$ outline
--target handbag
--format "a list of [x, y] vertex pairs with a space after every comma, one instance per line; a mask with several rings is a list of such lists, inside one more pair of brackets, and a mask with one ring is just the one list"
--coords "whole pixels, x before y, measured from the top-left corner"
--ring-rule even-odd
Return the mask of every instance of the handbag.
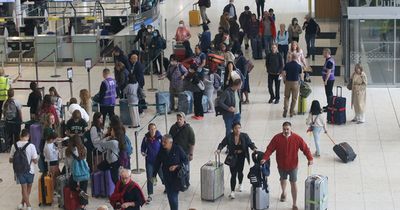
[[235, 167], [237, 160], [237, 155], [235, 154], [228, 154], [224, 162], [224, 164], [225, 164], [231, 167]]
[[306, 133], [313, 132], [314, 126], [316, 119], [318, 116], [313, 120], [312, 118], [312, 123], [311, 124], [308, 128], [306, 132]]
[[350, 79], [348, 85], [347, 83], [347, 88], [348, 90], [352, 90], [352, 87], [353, 79]]

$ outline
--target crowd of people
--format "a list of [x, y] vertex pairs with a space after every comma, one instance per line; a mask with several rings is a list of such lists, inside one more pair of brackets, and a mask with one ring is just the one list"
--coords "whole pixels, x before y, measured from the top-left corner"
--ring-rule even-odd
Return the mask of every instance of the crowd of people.
[[[302, 28], [299, 24], [297, 18], [293, 18], [287, 29], [285, 24], [280, 24], [278, 32], [275, 24], [277, 18], [272, 8], [264, 12], [264, 0], [257, 0], [257, 14], [251, 12], [250, 7], [246, 6], [241, 14], [237, 14], [233, 0], [223, 9], [219, 24], [218, 32], [213, 39], [209, 26], [211, 22], [206, 13], [207, 1], [199, 0], [199, 4], [203, 22], [203, 31], [199, 36], [199, 43], [195, 45], [193, 52], [190, 44], [191, 34], [184, 21], [180, 21], [176, 32], [175, 41], [185, 47], [185, 54], [183, 58], [173, 52], [166, 60], [161, 53], [166, 47], [165, 41], [158, 30], [149, 25], [142, 25], [135, 40], [139, 42], [140, 50], [134, 50], [126, 55], [118, 46], [113, 50], [114, 62], [114, 76], [109, 68], [102, 71], [103, 77], [98, 93], [92, 97], [87, 89], [80, 90], [79, 101], [75, 98], [69, 99], [67, 105], [63, 105], [63, 100], [54, 87], [49, 88], [48, 94], [42, 95], [36, 82], [31, 82], [27, 105], [30, 109], [30, 120], [22, 130], [22, 103], [14, 98], [14, 90], [9, 86], [13, 82], [4, 76], [4, 70], [0, 70], [0, 101], [7, 132], [8, 148], [10, 152], [10, 162], [14, 165], [20, 161], [19, 152], [24, 151], [27, 161], [22, 164], [28, 167], [14, 167], [17, 183], [21, 184], [22, 198], [17, 209], [32, 209], [29, 199], [35, 172], [34, 164], [38, 164], [42, 173], [51, 175], [55, 188], [57, 177], [69, 172], [71, 178], [68, 185], [79, 194], [80, 209], [85, 209], [89, 201], [87, 193], [89, 179], [75, 179], [74, 163], [78, 161], [86, 162], [92, 172], [96, 170], [110, 171], [112, 181], [116, 187], [114, 192], [110, 197], [110, 201], [114, 208], [131, 209], [139, 209], [143, 204], [152, 202], [157, 174], [165, 188], [171, 210], [178, 210], [178, 193], [185, 190], [181, 179], [190, 180], [190, 162], [194, 158], [195, 131], [186, 120], [186, 113], [177, 111], [175, 98], [185, 91], [193, 92], [194, 113], [192, 120], [204, 120], [203, 96], [207, 96], [207, 112], [222, 116], [225, 126], [225, 136], [218, 146], [216, 153], [227, 147], [227, 157], [236, 156], [235, 164], [229, 165], [231, 176], [229, 198], [235, 199], [235, 191], [243, 192], [243, 170], [246, 159], [250, 163], [250, 150], [257, 153], [257, 148], [248, 134], [241, 132], [241, 106], [249, 103], [250, 85], [249, 77], [254, 65], [243, 55], [242, 46], [244, 41], [244, 50], [254, 50], [257, 39], [262, 40], [265, 56], [265, 64], [268, 80], [269, 104], [280, 104], [280, 82], [285, 83], [283, 117], [296, 115], [295, 109], [299, 92], [299, 81], [309, 81], [307, 58], [315, 59], [315, 39], [320, 29], [314, 19], [307, 15]], [[176, 122], [171, 127], [168, 133], [163, 135], [154, 123], [150, 123], [139, 150], [145, 158], [147, 185], [147, 199], [136, 182], [132, 181], [129, 168], [132, 150], [124, 125], [114, 111], [119, 99], [128, 99], [131, 128], [140, 128], [140, 115], [145, 108], [145, 72], [160, 73], [160, 78], [166, 77], [170, 83], [170, 113], [176, 112]], [[327, 106], [321, 107], [320, 102], [314, 99], [306, 122], [314, 136], [316, 150], [314, 156], [302, 138], [292, 131], [292, 126], [290, 122], [283, 123], [281, 133], [275, 135], [267, 147], [261, 162], [265, 163], [275, 151], [282, 190], [280, 201], [286, 201], [286, 187], [288, 176], [290, 181], [293, 203], [293, 209], [297, 209], [297, 186], [298, 150], [302, 151], [311, 166], [314, 157], [318, 157], [322, 154], [319, 145], [320, 133], [327, 130], [323, 113]], [[361, 123], [365, 122], [365, 107], [367, 79], [361, 65], [356, 65], [348, 87], [352, 92], [352, 105], [355, 111], [353, 122]], [[323, 51], [325, 63], [321, 72], [328, 104], [331, 97], [335, 79], [335, 62], [328, 48]], [[29, 140], [34, 131], [30, 127], [38, 123], [41, 128], [40, 141], [38, 145]], [[298, 43], [304, 29], [307, 46], [306, 56]], [[221, 62], [214, 66], [211, 56], [219, 56]], [[104, 156], [103, 161], [95, 161], [93, 157]], [[236, 178], [240, 182], [236, 190]], [[151, 62], [154, 69], [148, 67]], [[98, 209], [107, 209], [103, 205]]]

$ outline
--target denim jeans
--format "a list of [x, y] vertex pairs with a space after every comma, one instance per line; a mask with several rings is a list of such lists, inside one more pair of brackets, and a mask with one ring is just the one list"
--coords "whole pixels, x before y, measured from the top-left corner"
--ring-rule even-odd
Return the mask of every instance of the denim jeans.
[[232, 126], [234, 122], [240, 122], [241, 118], [240, 113], [238, 114], [236, 114], [232, 116], [233, 115], [223, 115], [223, 119], [225, 124], [226, 132], [226, 136], [227, 136], [231, 133], [232, 129]]
[[[147, 184], [147, 188], [148, 194], [149, 196], [153, 194], [153, 185], [152, 181], [154, 168], [153, 164], [149, 163], [146, 160], [146, 168]], [[162, 183], [164, 184], [163, 176], [161, 168], [160, 168], [158, 172], [158, 174], [160, 178]]]
[[320, 148], [319, 144], [320, 138], [320, 134], [323, 128], [318, 126], [314, 126], [313, 130], [313, 134], [316, 150], [316, 152], [319, 156], [320, 152]]
[[264, 35], [263, 38], [264, 45], [265, 49], [265, 53], [268, 54], [272, 51], [271, 50], [272, 40], [273, 42], [272, 37], [271, 35]]
[[170, 207], [171, 210], [178, 210], [178, 199], [179, 191], [176, 190], [175, 187], [170, 184], [167, 184], [166, 182], [166, 187], [167, 195]]
[[307, 50], [307, 55], [312, 56], [316, 55], [315, 54], [315, 46], [316, 34], [307, 34], [305, 35]]

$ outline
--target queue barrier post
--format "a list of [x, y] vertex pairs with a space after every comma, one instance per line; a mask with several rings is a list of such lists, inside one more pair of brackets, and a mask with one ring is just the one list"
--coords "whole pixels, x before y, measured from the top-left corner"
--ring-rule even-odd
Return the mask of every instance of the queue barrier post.
[[56, 54], [54, 49], [53, 63], [54, 67], [54, 74], [50, 76], [53, 78], [57, 78], [62, 76], [58, 74], [57, 71], [57, 52]]

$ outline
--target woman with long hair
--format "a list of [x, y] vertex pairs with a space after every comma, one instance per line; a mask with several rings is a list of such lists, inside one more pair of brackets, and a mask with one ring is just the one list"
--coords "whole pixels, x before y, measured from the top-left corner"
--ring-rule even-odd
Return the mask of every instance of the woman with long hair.
[[307, 131], [312, 132], [314, 139], [316, 150], [315, 154], [313, 155], [316, 157], [320, 157], [320, 148], [319, 144], [320, 138], [320, 134], [322, 130], [322, 128], [326, 134], [327, 132], [325, 120], [325, 119], [322, 115], [322, 109], [318, 100], [313, 100], [312, 103], [310, 110], [309, 115], [306, 121], [306, 123], [309, 127]]
[[44, 117], [45, 115], [50, 113], [50, 114], [54, 115], [55, 119], [55, 124], [57, 125], [59, 124], [59, 120], [56, 109], [55, 108], [53, 105], [52, 100], [52, 96], [48, 94], [44, 96], [41, 107], [40, 106], [39, 117], [40, 121], [42, 122], [44, 121]]
[[235, 65], [232, 61], [229, 61], [226, 66], [225, 69], [224, 77], [223, 90], [227, 89], [232, 84], [234, 80], [238, 79], [242, 79]]
[[[297, 41], [292, 41], [290, 45], [289, 52], [288, 50], [287, 57], [287, 62], [290, 62], [294, 56], [291, 55], [294, 54], [295, 54], [297, 59], [295, 60], [302, 68], [303, 69], [308, 66], [305, 58], [303, 50], [300, 47]], [[309, 77], [308, 73], [304, 72], [304, 81], [309, 82]]]
[[218, 146], [216, 153], [219, 154], [224, 147], [227, 146], [228, 152], [228, 157], [234, 157], [235, 161], [232, 162], [232, 165], [230, 165], [231, 178], [230, 181], [231, 188], [231, 192], [229, 196], [233, 200], [235, 197], [236, 178], [238, 178], [239, 184], [238, 191], [241, 192], [243, 191], [243, 187], [242, 183], [244, 175], [243, 174], [243, 169], [246, 158], [249, 164], [250, 162], [250, 156], [249, 149], [253, 150], [253, 152], [257, 152], [257, 148], [248, 135], [248, 134], [241, 132], [241, 125], [238, 121], [232, 124], [232, 131], [229, 135], [224, 138]]
[[[66, 157], [66, 161], [67, 167], [71, 169], [71, 173], [74, 174], [72, 166], [74, 159], [78, 160], [82, 160], [86, 161], [86, 157], [87, 153], [86, 149], [82, 142], [81, 138], [77, 135], [73, 135], [68, 141], [68, 145], [65, 152]], [[69, 185], [71, 189], [78, 192], [79, 194], [79, 202], [81, 209], [85, 209], [86, 205], [88, 205], [88, 198], [87, 191], [88, 181], [82, 181], [78, 182], [74, 181], [71, 177]]]
[[79, 105], [88, 113], [92, 112], [91, 111], [91, 96], [88, 90], [86, 89], [81, 89], [79, 95], [80, 101]]
[[62, 108], [62, 99], [60, 95], [58, 93], [55, 87], [50, 87], [49, 89], [49, 93], [51, 96], [52, 102], [54, 107], [55, 107], [57, 114], [59, 118], [62, 118], [63, 111]]
[[363, 72], [363, 68], [360, 64], [356, 64], [351, 79], [352, 102], [352, 106], [355, 112], [355, 116], [352, 122], [357, 122], [358, 124], [366, 122], [365, 121], [365, 113], [366, 99], [367, 77], [364, 71]]
[[106, 155], [106, 159], [100, 163], [97, 167], [101, 170], [103, 171], [110, 170], [112, 179], [115, 184], [117, 183], [118, 179], [118, 171], [120, 166], [119, 159], [120, 149], [125, 147], [124, 146], [124, 139], [125, 137], [123, 129], [120, 127], [111, 127], [110, 132], [110, 136], [107, 137], [103, 139], [100, 143], [101, 146], [104, 150]]

